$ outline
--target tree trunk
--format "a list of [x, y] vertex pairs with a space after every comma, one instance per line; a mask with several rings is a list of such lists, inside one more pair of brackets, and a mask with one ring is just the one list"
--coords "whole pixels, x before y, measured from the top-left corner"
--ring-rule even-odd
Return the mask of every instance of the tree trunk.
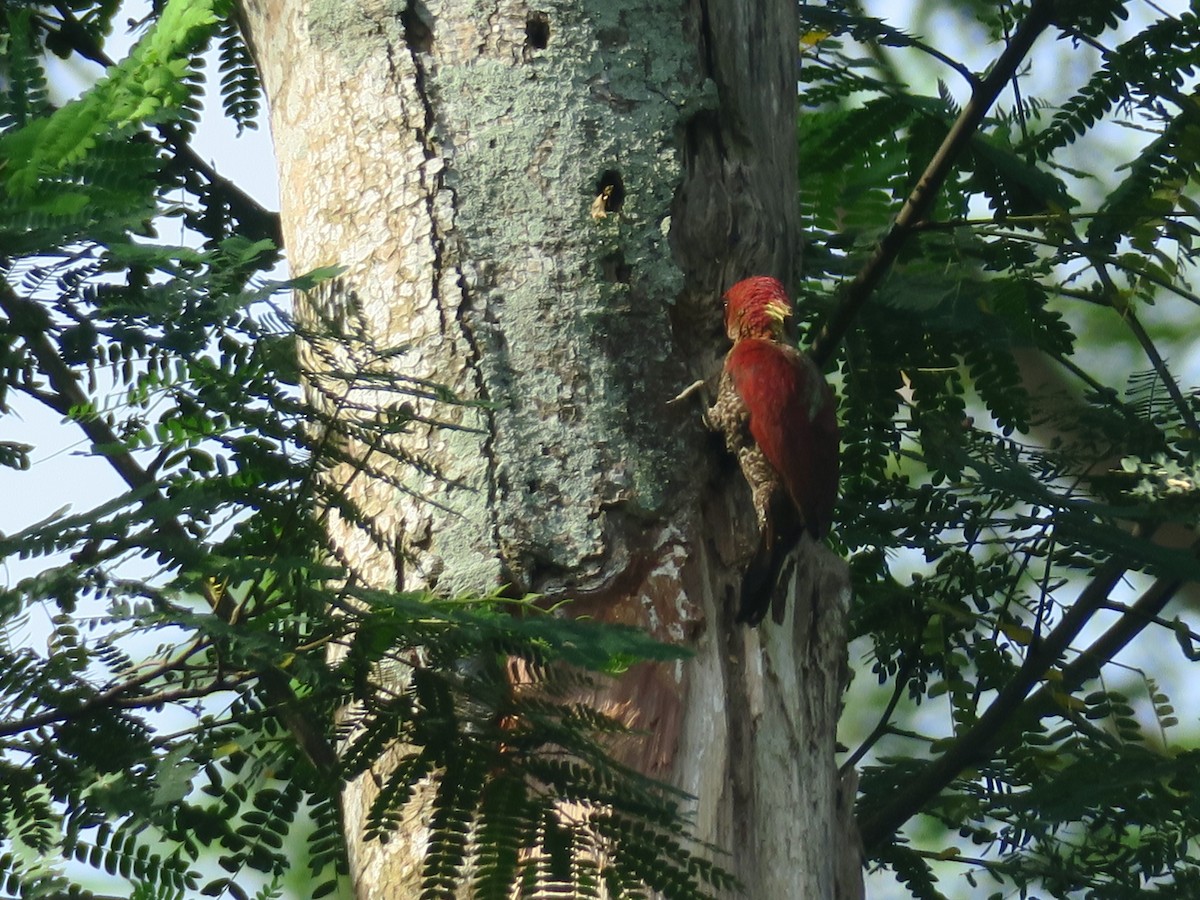
[[[266, 83], [280, 174], [287, 252], [294, 272], [337, 263], [347, 268], [334, 287], [309, 300], [325, 312], [360, 311], [380, 348], [406, 347], [396, 371], [443, 384], [483, 405], [423, 409], [466, 429], [426, 426], [409, 447], [440, 468], [442, 479], [403, 471], [411, 492], [361, 478], [352, 487], [392, 555], [381, 551], [352, 526], [334, 522], [335, 539], [360, 578], [382, 588], [431, 586], [448, 593], [496, 587], [577, 599], [572, 611], [640, 625], [662, 639], [689, 645], [697, 655], [682, 666], [642, 666], [597, 700], [628, 711], [648, 736], [633, 752], [638, 766], [696, 795], [699, 836], [732, 850], [726, 862], [753, 898], [833, 898], [859, 895], [858, 856], [839, 805], [834, 739], [845, 665], [845, 615], [849, 593], [843, 565], [822, 549], [811, 554], [807, 589], [795, 591], [785, 623], [751, 631], [733, 624], [734, 594], [756, 528], [748, 489], [701, 421], [701, 401], [666, 402], [694, 378], [714, 378], [722, 352], [720, 292], [736, 279], [758, 273], [790, 278], [798, 245], [794, 147], [797, 26], [794, 0], [578, 0], [396, 3], [385, 0], [242, 0], [244, 19]], [[345, 797], [354, 879], [360, 897], [415, 897], [423, 835], [419, 812], [402, 840], [365, 846], [358, 831], [371, 786], [360, 782]]]

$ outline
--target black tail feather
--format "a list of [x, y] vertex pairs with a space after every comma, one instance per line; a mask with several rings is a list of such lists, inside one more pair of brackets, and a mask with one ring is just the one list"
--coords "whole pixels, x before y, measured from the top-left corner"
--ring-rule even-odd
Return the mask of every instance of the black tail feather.
[[739, 609], [735, 621], [754, 627], [762, 621], [771, 605], [781, 567], [789, 548], [779, 546], [782, 542], [777, 542], [773, 553], [771, 548], [765, 541], [760, 543], [742, 578]]

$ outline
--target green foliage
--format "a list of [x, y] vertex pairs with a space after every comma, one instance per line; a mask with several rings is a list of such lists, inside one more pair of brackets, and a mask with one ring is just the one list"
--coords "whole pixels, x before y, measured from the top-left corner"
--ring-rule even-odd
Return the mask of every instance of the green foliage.
[[[1155, 681], [1112, 663], [1112, 657], [1140, 632], [1181, 650], [1180, 665], [1196, 659], [1196, 634], [1184, 615], [1169, 621], [1158, 615], [1169, 598], [1199, 575], [1194, 550], [1160, 545], [1156, 531], [1194, 527], [1197, 520], [1196, 402], [1163, 360], [1192, 328], [1197, 169], [1194, 82], [1200, 30], [1194, 10], [1171, 16], [1118, 3], [1014, 4], [925, 4], [941, 33], [1013, 35], [1029, 15], [1047, 13], [1063, 42], [1017, 63], [1009, 88], [963, 144], [925, 222], [918, 223], [838, 351], [844, 468], [838, 537], [850, 559], [856, 595], [851, 627], [867, 649], [863, 663], [892, 697], [887, 713], [851, 761], [866, 760], [858, 812], [869, 856], [916, 897], [971, 896], [1188, 897], [1196, 891], [1200, 810], [1183, 796], [1195, 775], [1195, 734], [1175, 735], [1175, 712]], [[863, 15], [857, 3], [832, 1], [801, 10], [812, 40], [801, 65], [800, 172], [806, 245], [799, 306], [815, 326], [865, 265], [965, 107], [967, 94], [1004, 49], [1001, 41], [971, 59], [954, 59], [962, 49]], [[1075, 85], [1045, 73], [1071, 45], [1092, 51], [1099, 63]], [[1176, 325], [1143, 326], [1148, 304], [1172, 302]], [[951, 83], [916, 91], [930, 66], [949, 66]], [[1139, 573], [1143, 594], [1113, 587], [1124, 573]], [[1114, 123], [1128, 127], [1128, 147], [1113, 143]]]
[[[134, 898], [282, 896], [287, 879], [306, 873], [304, 896], [333, 895], [347, 867], [339, 789], [393, 754], [367, 818], [368, 839], [385, 840], [423, 804], [430, 810], [423, 897], [452, 896], [465, 879], [478, 897], [532, 896], [549, 886], [588, 897], [608, 883], [616, 896], [704, 897], [732, 883], [689, 836], [683, 797], [612, 760], [609, 743], [624, 727], [578, 701], [593, 680], [646, 660], [676, 660], [680, 654], [637, 631], [565, 619], [502, 592], [453, 598], [370, 590], [347, 576], [323, 527], [330, 509], [378, 542], [372, 521], [347, 498], [345, 485], [368, 465], [349, 448], [370, 445], [379, 469], [431, 468], [388, 440], [461, 401], [443, 387], [396, 373], [403, 352], [372, 344], [351, 301], [343, 318], [297, 327], [277, 298], [283, 291], [337, 289], [336, 269], [276, 282], [266, 276], [277, 255], [267, 215], [194, 162], [186, 143], [199, 101], [199, 52], [219, 40], [224, 106], [240, 127], [252, 127], [258, 108], [258, 78], [223, 3], [168, 2], [132, 53], [79, 99], [55, 110], [46, 102], [45, 52], [75, 52], [99, 59], [116, 4], [58, 4], [54, 10], [3, 9], [6, 92], [0, 138], [0, 413], [15, 417], [17, 397], [47, 406], [84, 439], [84, 452], [122, 477], [123, 491], [89, 510], [64, 509], [0, 540], [0, 559], [34, 561], [0, 595], [0, 891], [13, 896], [84, 896], [98, 882]], [[303, 380], [324, 400], [369, 384], [380, 408], [350, 421], [300, 395]], [[176, 215], [204, 241], [201, 247], [168, 245], [155, 236], [162, 215]], [[341, 358], [317, 379], [297, 362], [300, 345]], [[27, 470], [35, 447], [0, 442], [0, 465]], [[43, 610], [50, 623], [44, 649], [27, 638]]]
[[245, 130], [256, 128], [261, 105], [262, 91], [257, 70], [239, 30], [231, 18], [222, 22], [219, 29], [220, 47], [220, 63], [222, 103], [226, 115], [236, 123], [239, 135]]
[[[86, 159], [99, 140], [124, 140], [141, 124], [160, 120], [185, 121], [194, 113], [195, 86], [191, 56], [206, 42], [217, 19], [212, 2], [174, 0], [164, 6], [159, 26], [150, 31], [129, 57], [92, 87], [82, 98], [49, 115], [21, 122], [22, 127], [5, 133], [0, 140], [0, 155], [8, 161], [3, 174], [4, 186], [9, 194], [27, 201], [41, 185], [53, 184], [67, 168]], [[17, 20], [28, 17], [17, 12]]]

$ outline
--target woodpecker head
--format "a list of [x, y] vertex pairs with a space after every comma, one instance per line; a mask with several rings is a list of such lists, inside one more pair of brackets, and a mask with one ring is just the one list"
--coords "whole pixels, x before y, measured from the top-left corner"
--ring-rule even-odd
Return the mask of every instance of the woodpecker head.
[[785, 335], [785, 324], [792, 314], [791, 303], [782, 284], [774, 277], [756, 276], [738, 281], [724, 294], [726, 331], [731, 340], [736, 341], [746, 338], [756, 338], [779, 340]]

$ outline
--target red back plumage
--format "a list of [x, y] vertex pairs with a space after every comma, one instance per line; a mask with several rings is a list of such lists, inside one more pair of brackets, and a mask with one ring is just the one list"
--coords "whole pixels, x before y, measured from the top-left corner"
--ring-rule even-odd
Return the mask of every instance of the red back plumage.
[[778, 279], [760, 276], [736, 282], [724, 295], [726, 330], [734, 345], [727, 355], [716, 402], [709, 411], [709, 422], [725, 435], [727, 448], [738, 458], [742, 473], [750, 486], [759, 525], [759, 542], [743, 573], [737, 621], [756, 626], [773, 603], [783, 566], [805, 530], [816, 539], [823, 538], [831, 526], [837, 495], [839, 468], [839, 440], [833, 394], [816, 365], [790, 343], [788, 324], [792, 304]]
[[758, 338], [744, 338], [737, 341], [727, 357], [725, 366], [750, 414], [749, 426], [752, 437], [776, 471], [804, 520], [806, 530], [819, 539], [829, 531], [836, 501], [839, 464], [839, 440], [832, 392], [811, 360], [789, 346]]

